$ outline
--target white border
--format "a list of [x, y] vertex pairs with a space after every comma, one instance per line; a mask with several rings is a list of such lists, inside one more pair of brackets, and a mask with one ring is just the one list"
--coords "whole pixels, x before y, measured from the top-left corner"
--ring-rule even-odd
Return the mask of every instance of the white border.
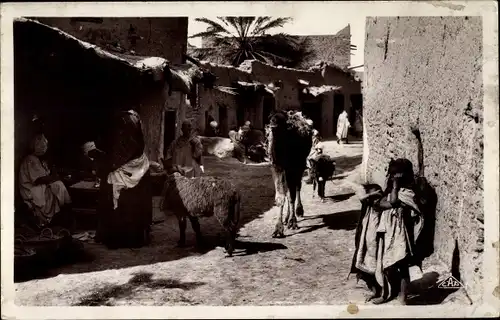
[[[498, 316], [500, 300], [491, 293], [499, 283], [498, 249], [499, 231], [499, 199], [498, 88], [498, 6], [496, 1], [478, 1], [430, 2], [426, 1], [412, 2], [359, 2], [318, 2], [204, 2], [136, 3], [1, 3], [1, 10], [1, 152], [1, 171], [2, 285], [2, 318], [37, 318], [66, 319], [71, 315], [74, 319], [113, 318], [292, 318], [375, 317], [447, 317]], [[13, 236], [13, 157], [13, 74], [12, 21], [15, 17], [28, 16], [58, 16], [62, 17], [85, 16], [144, 16], [158, 16], [162, 12], [171, 16], [184, 16], [193, 15], [210, 17], [232, 15], [311, 16], [311, 21], [315, 21], [315, 12], [363, 13], [367, 16], [483, 16], [483, 42], [484, 126], [484, 179], [485, 245], [483, 271], [484, 279], [483, 305], [468, 306], [458, 305], [405, 307], [360, 305], [358, 314], [348, 314], [346, 305], [328, 306], [256, 307], [65, 307], [18, 307], [14, 305], [14, 287], [12, 278]]]

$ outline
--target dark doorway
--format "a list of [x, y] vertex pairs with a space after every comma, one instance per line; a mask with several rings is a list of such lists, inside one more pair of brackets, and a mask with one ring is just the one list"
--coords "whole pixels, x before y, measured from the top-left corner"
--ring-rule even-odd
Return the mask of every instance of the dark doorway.
[[245, 107], [240, 103], [237, 108], [237, 122], [238, 126], [242, 126], [244, 124], [245, 120]]
[[227, 136], [228, 134], [228, 122], [227, 107], [225, 106], [220, 106], [219, 104], [219, 122], [220, 122], [219, 126], [220, 132], [219, 132], [221, 136]]
[[322, 105], [321, 100], [317, 101], [306, 101], [302, 102], [302, 111], [305, 116], [313, 121], [313, 127], [321, 133], [322, 114]]
[[350, 122], [353, 123], [355, 122], [356, 118], [356, 111], [358, 112], [362, 112], [362, 94], [352, 94], [350, 97], [351, 105], [352, 107], [350, 111]]
[[343, 94], [334, 94], [334, 104], [333, 121], [334, 131], [336, 134], [337, 126], [337, 122], [339, 115], [343, 112], [345, 104], [345, 99]]
[[176, 111], [166, 111], [165, 113], [164, 128], [164, 156], [166, 156], [166, 153], [171, 143], [175, 140], [176, 132], [176, 125], [177, 115]]
[[274, 97], [266, 96], [263, 101], [263, 124], [264, 126], [268, 124], [269, 124], [270, 115], [275, 111], [275, 101]]

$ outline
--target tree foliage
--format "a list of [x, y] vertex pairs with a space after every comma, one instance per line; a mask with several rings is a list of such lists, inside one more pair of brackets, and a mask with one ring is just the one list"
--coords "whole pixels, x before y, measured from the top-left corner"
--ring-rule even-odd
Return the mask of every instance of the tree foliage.
[[244, 60], [257, 60], [274, 65], [281, 65], [289, 67], [295, 67], [301, 64], [310, 54], [307, 41], [285, 33], [268, 34], [269, 30], [282, 27], [287, 23], [291, 21], [291, 18], [274, 18], [266, 16], [262, 17], [219, 17], [213, 20], [206, 18], [197, 18], [196, 21], [208, 24], [207, 30], [191, 36], [190, 38], [203, 37], [211, 44], [208, 48], [191, 48], [195, 56], [200, 59], [214, 60], [218, 62], [223, 62], [228, 63], [234, 66], [239, 66]]

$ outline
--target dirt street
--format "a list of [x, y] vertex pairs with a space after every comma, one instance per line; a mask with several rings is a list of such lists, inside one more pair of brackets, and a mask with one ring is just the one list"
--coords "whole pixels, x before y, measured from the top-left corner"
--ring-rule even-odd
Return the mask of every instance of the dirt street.
[[[336, 157], [338, 166], [338, 176], [326, 186], [327, 202], [321, 203], [318, 198], [312, 200], [312, 185], [304, 185], [302, 195], [305, 212], [305, 219], [299, 219], [299, 230], [286, 230], [286, 239], [271, 239], [277, 217], [277, 208], [273, 207], [274, 190], [269, 166], [260, 165], [243, 165], [234, 160], [205, 159], [207, 174], [229, 177], [241, 187], [243, 225], [239, 234], [236, 255], [232, 258], [225, 258], [220, 237], [222, 230], [214, 217], [200, 221], [202, 230], [208, 243], [213, 245], [204, 253], [197, 252], [194, 247], [176, 248], [178, 237], [177, 220], [171, 215], [164, 221], [153, 226], [153, 245], [139, 249], [108, 250], [97, 244], [86, 244], [86, 248], [93, 256], [93, 261], [61, 267], [53, 271], [51, 277], [16, 284], [16, 304], [64, 306], [71, 305], [239, 305], [295, 305], [363, 303], [368, 293], [361, 282], [357, 285], [354, 276], [347, 279], [353, 251], [354, 231], [359, 215], [360, 204], [355, 195], [351, 181], [358, 181], [363, 147], [360, 142], [339, 146], [334, 142], [326, 142], [326, 153]], [[194, 245], [195, 237], [188, 223], [187, 234], [187, 244]]]

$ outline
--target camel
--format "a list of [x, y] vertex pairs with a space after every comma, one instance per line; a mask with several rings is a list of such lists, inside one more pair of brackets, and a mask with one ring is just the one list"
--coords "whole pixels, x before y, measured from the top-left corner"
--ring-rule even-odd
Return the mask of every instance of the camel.
[[269, 127], [266, 131], [268, 143], [268, 154], [271, 161], [271, 168], [276, 191], [275, 198], [275, 202], [279, 209], [279, 218], [272, 236], [274, 238], [280, 238], [284, 237], [283, 213], [285, 199], [288, 199], [288, 209], [286, 217], [284, 221], [288, 228], [292, 230], [298, 229], [297, 221], [297, 217], [302, 217], [304, 213], [300, 195], [302, 183], [302, 179], [306, 166], [306, 161], [312, 146], [312, 128], [300, 112], [288, 111], [279, 111], [271, 115]]

